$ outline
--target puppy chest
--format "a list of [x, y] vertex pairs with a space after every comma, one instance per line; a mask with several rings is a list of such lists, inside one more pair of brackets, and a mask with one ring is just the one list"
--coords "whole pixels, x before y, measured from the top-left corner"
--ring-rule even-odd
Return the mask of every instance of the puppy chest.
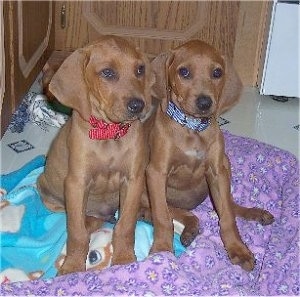
[[90, 194], [94, 196], [106, 194], [104, 193], [112, 193], [117, 192], [120, 186], [120, 173], [118, 172], [114, 172], [114, 173], [103, 170], [101, 174], [97, 174], [94, 178], [92, 182], [90, 190]]
[[199, 183], [199, 179], [203, 178], [203, 177], [205, 173], [205, 162], [200, 162], [195, 159], [194, 158], [194, 162], [191, 158], [190, 161], [182, 164], [178, 164], [177, 166], [173, 166], [170, 171], [168, 177], [168, 185], [172, 187], [181, 188], [186, 188], [186, 186], [192, 187], [198, 185]]
[[181, 158], [183, 158], [188, 162], [202, 162], [206, 157], [208, 149], [208, 142], [205, 136], [201, 134], [197, 133], [194, 133], [194, 131], [188, 131], [184, 130], [184, 132], [188, 132], [187, 136], [186, 133], [182, 135], [181, 134], [181, 138], [177, 138], [174, 144], [176, 147], [176, 153], [181, 155]]
[[203, 150], [193, 149], [186, 149], [185, 151], [184, 149], [184, 154], [189, 158], [190, 158], [193, 163], [193, 159], [195, 159], [195, 161], [202, 160], [204, 159], [206, 154], [205, 153]]

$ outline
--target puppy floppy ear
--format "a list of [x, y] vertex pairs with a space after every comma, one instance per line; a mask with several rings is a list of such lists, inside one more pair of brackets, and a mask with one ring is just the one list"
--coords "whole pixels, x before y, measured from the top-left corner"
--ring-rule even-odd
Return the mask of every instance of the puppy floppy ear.
[[169, 86], [168, 71], [170, 63], [170, 61], [173, 57], [173, 53], [170, 51], [168, 52], [162, 53], [153, 59], [151, 63], [152, 69], [155, 75], [155, 82], [153, 86], [153, 96], [161, 100], [168, 97], [167, 96]]
[[222, 114], [223, 113], [235, 105], [239, 100], [243, 87], [242, 83], [231, 61], [229, 61], [226, 57], [224, 58], [225, 64], [225, 83], [221, 94], [219, 106], [218, 111], [218, 115]]
[[[147, 86], [150, 87], [151, 91], [151, 96], [152, 94], [152, 86], [154, 85], [155, 81], [155, 75], [153, 71], [153, 68], [148, 57], [145, 53], [142, 53], [142, 56], [146, 66], [146, 72]], [[137, 49], [138, 51], [138, 48]], [[153, 95], [154, 97], [154, 94]]]
[[88, 91], [84, 76], [85, 69], [88, 62], [89, 58], [86, 52], [80, 49], [72, 53], [63, 63], [58, 70], [54, 75], [49, 85], [49, 89], [52, 94], [63, 104], [77, 111], [84, 120], [89, 121], [90, 116], [92, 111], [90, 102], [88, 96]]

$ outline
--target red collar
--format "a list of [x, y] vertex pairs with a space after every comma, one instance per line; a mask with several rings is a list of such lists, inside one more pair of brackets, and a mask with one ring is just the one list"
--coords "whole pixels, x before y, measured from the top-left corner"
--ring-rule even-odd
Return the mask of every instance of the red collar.
[[104, 140], [107, 139], [118, 139], [123, 136], [127, 133], [130, 126], [129, 122], [125, 124], [121, 123], [107, 123], [103, 120], [100, 120], [93, 116], [91, 116], [89, 122], [93, 128], [92, 127], [89, 131], [89, 138], [92, 139]]

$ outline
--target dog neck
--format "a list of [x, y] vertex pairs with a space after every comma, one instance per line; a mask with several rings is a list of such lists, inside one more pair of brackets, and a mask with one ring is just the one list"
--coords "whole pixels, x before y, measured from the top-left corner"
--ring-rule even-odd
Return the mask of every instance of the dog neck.
[[93, 116], [91, 116], [89, 122], [92, 127], [89, 131], [89, 138], [95, 140], [118, 139], [122, 137], [127, 133], [130, 126], [129, 122], [124, 124], [122, 123], [108, 123], [103, 120], [97, 118]]
[[174, 102], [170, 100], [168, 103], [168, 107], [167, 108], [166, 113], [170, 118], [174, 120], [181, 125], [190, 129], [200, 132], [206, 130], [209, 126], [211, 122], [211, 118], [206, 117], [204, 118], [196, 118], [189, 116], [186, 115], [178, 106], [174, 104]]

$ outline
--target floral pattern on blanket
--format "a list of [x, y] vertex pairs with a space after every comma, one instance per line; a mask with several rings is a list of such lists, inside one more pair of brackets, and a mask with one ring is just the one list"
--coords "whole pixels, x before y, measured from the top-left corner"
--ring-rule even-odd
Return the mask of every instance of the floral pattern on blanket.
[[76, 273], [45, 280], [39, 280], [7, 284], [1, 286], [1, 295], [135, 295], [141, 295], [145, 296], [162, 295], [168, 296], [185, 295], [299, 295], [299, 181], [299, 167], [298, 160], [292, 154], [252, 139], [232, 135], [225, 131], [226, 150], [232, 164], [232, 191], [234, 198], [238, 203], [251, 207], [262, 207], [268, 209], [275, 217], [275, 222], [268, 226], [262, 226], [256, 222], [250, 222], [237, 218], [237, 223], [242, 238], [254, 254], [256, 261], [255, 269], [249, 273], [243, 270], [238, 266], [231, 264], [225, 251], [219, 235], [218, 219], [209, 199], [193, 211], [199, 217], [202, 231], [183, 255], [177, 259], [172, 253], [164, 252], [152, 255], [143, 261], [121, 266], [115, 266], [99, 271]]

